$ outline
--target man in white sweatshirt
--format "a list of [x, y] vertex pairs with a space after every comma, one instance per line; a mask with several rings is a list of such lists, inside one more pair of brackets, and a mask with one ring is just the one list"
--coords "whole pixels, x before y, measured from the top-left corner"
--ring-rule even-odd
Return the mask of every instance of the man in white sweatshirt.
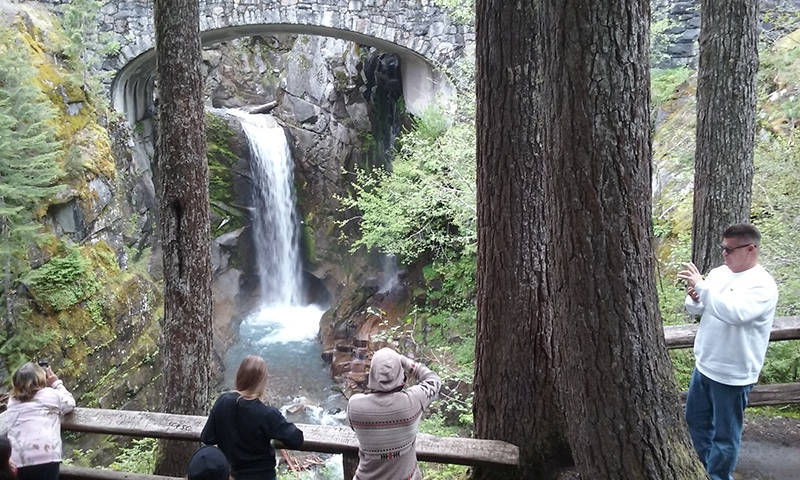
[[761, 237], [760, 232], [751, 224], [735, 224], [726, 229], [723, 235], [722, 249], [725, 265], [713, 269], [704, 280], [694, 263], [684, 263], [685, 270], [678, 273], [678, 277], [687, 282], [686, 308], [693, 315], [702, 315], [694, 346], [696, 361], [687, 398], [685, 415], [694, 446], [709, 475], [712, 480], [731, 480], [738, 456], [743, 426], [743, 415], [749, 392], [757, 381], [764, 362], [778, 297], [777, 287], [772, 276], [757, 262]]

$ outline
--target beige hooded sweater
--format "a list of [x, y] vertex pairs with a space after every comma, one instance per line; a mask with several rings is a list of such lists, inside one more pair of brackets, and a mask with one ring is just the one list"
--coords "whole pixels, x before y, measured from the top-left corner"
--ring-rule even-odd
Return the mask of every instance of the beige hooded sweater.
[[[368, 383], [371, 393], [354, 395], [350, 398], [347, 410], [348, 420], [359, 441], [359, 464], [354, 480], [421, 480], [422, 476], [417, 464], [414, 443], [422, 413], [436, 397], [441, 386], [441, 378], [425, 366], [388, 348], [384, 348], [373, 354]], [[404, 389], [406, 374], [418, 380], [416, 385]]]

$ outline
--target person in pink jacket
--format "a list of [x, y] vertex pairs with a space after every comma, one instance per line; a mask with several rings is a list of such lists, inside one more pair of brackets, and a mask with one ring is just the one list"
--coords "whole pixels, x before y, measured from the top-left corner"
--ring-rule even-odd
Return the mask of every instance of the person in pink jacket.
[[13, 374], [13, 386], [8, 403], [7, 415], [8, 419], [8, 435], [12, 448], [12, 460], [17, 467], [17, 476], [19, 480], [55, 480], [59, 478], [60, 464], [62, 460], [61, 417], [74, 409], [75, 403], [73, 396], [64, 386], [49, 366], [45, 368], [35, 363], [28, 362], [21, 367]]

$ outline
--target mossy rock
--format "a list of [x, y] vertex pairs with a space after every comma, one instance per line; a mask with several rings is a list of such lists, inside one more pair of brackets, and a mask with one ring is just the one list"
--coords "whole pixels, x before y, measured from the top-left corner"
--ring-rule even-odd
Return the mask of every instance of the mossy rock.
[[226, 119], [212, 114], [206, 114], [206, 129], [209, 172], [209, 194], [212, 212], [222, 219], [229, 219], [222, 225], [217, 221], [212, 227], [212, 236], [216, 237], [236, 230], [248, 223], [246, 216], [234, 207], [239, 201], [235, 184], [235, 168], [241, 160], [240, 133], [233, 129]]

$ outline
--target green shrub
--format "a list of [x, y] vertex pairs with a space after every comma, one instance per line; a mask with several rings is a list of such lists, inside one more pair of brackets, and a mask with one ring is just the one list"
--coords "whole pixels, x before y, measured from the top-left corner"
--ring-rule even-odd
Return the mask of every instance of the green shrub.
[[91, 262], [83, 257], [80, 250], [72, 247], [66, 256], [53, 258], [42, 266], [29, 272], [24, 278], [33, 297], [47, 307], [56, 312], [64, 310], [89, 298], [100, 290], [101, 286], [91, 268]]
[[800, 381], [800, 340], [793, 340], [789, 341], [770, 342], [762, 371], [759, 382], [764, 384], [795, 383]]
[[58, 336], [58, 332], [52, 331], [48, 331], [42, 332], [31, 326], [24, 318], [24, 316], [20, 316], [15, 325], [14, 331], [14, 335], [9, 339], [6, 331], [0, 331], [0, 354], [6, 357], [7, 367], [10, 375], [25, 363], [31, 360], [30, 353], [40, 351], [46, 346], [52, 343]]
[[651, 72], [651, 108], [659, 108], [676, 95], [679, 87], [685, 83], [693, 73], [693, 70], [686, 67], [678, 67], [669, 69], [653, 69]]
[[123, 472], [145, 474], [152, 474], [155, 468], [156, 458], [156, 450], [159, 440], [152, 438], [133, 439], [130, 445], [122, 450], [115, 460], [109, 467], [112, 470]]

